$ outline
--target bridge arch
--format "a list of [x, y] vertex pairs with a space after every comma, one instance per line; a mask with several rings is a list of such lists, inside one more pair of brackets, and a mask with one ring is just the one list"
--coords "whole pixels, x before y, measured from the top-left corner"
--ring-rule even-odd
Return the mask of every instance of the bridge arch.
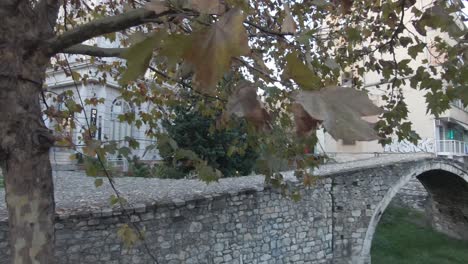
[[[431, 200], [431, 210], [439, 210], [439, 214], [443, 217], [450, 217], [463, 218], [465, 231], [468, 230], [468, 173], [458, 162], [443, 160], [435, 160], [422, 166], [414, 166], [409, 173], [404, 175], [392, 186], [389, 189], [377, 205], [371, 218], [365, 234], [361, 252], [357, 258], [353, 260], [353, 263], [359, 263], [366, 264], [370, 263], [370, 257], [372, 242], [377, 226], [383, 213], [400, 189], [408, 183], [412, 179], [416, 177], [421, 182], [428, 192]], [[460, 195], [458, 201], [460, 206], [463, 201], [465, 207], [460, 216], [460, 210], [451, 216], [446, 215], [447, 213], [451, 214], [450, 209], [446, 207], [448, 199], [455, 197], [454, 192], [451, 197], [448, 189], [453, 187], [463, 191], [464, 195]], [[449, 235], [462, 239], [468, 239], [468, 234], [461, 234], [457, 237], [456, 231], [452, 234], [440, 229], [445, 227], [435, 226], [435, 228]], [[440, 178], [439, 174], [444, 174], [444, 184], [438, 186]], [[444, 194], [449, 195], [449, 197], [441, 198]], [[445, 203], [440, 201], [445, 198]]]

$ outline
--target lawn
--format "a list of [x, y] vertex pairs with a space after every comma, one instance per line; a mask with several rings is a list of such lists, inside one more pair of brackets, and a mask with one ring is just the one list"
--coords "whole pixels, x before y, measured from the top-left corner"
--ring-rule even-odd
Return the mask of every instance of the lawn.
[[452, 264], [457, 263], [464, 264], [468, 264], [468, 241], [462, 241], [450, 238], [442, 234], [432, 230], [425, 220], [422, 213], [401, 208], [388, 208], [378, 226], [373, 240], [372, 249], [372, 264]]

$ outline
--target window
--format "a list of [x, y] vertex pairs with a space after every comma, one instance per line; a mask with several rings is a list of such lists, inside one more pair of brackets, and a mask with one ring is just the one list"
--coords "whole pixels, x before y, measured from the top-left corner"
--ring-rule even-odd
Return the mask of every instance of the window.
[[[61, 113], [52, 123], [56, 134], [59, 135], [66, 137], [71, 137], [73, 130], [74, 126], [73, 119], [73, 114], [69, 114], [68, 117], [64, 117]], [[66, 104], [67, 96], [63, 94], [62, 94], [57, 97], [57, 102], [55, 106], [57, 109], [58, 113], [67, 112], [68, 108]]]
[[128, 113], [133, 112], [129, 104], [121, 99], [116, 99], [113, 103], [111, 109], [111, 140], [122, 140], [126, 137], [131, 135], [131, 125], [126, 122], [122, 122], [119, 120], [119, 116]]
[[351, 73], [352, 72], [344, 72], [341, 76], [341, 86], [344, 87], [352, 87], [353, 85], [353, 77]]

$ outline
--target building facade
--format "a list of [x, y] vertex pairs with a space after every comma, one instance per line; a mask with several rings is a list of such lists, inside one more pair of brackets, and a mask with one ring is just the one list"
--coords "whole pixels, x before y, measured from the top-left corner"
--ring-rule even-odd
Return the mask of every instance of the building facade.
[[[65, 119], [61, 131], [56, 131], [57, 121], [44, 117], [46, 125], [56, 133], [69, 138], [76, 147], [76, 151], [66, 147], [57, 146], [51, 149], [51, 163], [57, 165], [72, 165], [76, 163], [73, 155], [82, 151], [84, 145], [83, 132], [91, 126], [97, 128], [92, 133], [92, 137], [103, 142], [116, 141], [120, 147], [128, 145], [127, 137], [133, 137], [139, 144], [138, 149], [132, 151], [131, 155], [135, 155], [142, 160], [159, 160], [160, 158], [156, 150], [147, 150], [148, 146], [155, 144], [155, 140], [146, 136], [145, 132], [147, 128], [144, 123], [139, 129], [135, 125], [120, 121], [118, 117], [123, 114], [138, 111], [137, 107], [131, 105], [121, 98], [121, 88], [115, 80], [107, 78], [103, 83], [102, 77], [96, 70], [96, 64], [92, 64], [87, 61], [71, 63], [70, 67], [72, 71], [81, 76], [88, 75], [86, 83], [73, 80], [72, 76], [67, 76], [64, 70], [57, 70], [51, 69], [47, 71], [45, 99], [48, 107], [52, 106], [59, 111], [67, 108], [66, 100], [71, 99], [76, 103], [84, 106], [83, 111], [69, 118], [74, 120], [76, 127], [72, 127]], [[115, 162], [126, 167], [126, 160], [117, 155], [108, 155], [108, 162]], [[87, 105], [84, 101], [94, 99], [103, 98], [103, 102], [96, 105]], [[143, 104], [140, 108], [149, 108], [149, 104]]]
[[[376, 141], [366, 142], [345, 142], [333, 139], [330, 135], [323, 131], [319, 131], [318, 135], [319, 141], [315, 151], [325, 153], [340, 161], [344, 161], [369, 157], [380, 154], [424, 152], [463, 160], [468, 158], [468, 107], [464, 107], [460, 100], [451, 102], [449, 109], [438, 117], [427, 113], [427, 105], [425, 97], [426, 91], [413, 89], [408, 81], [401, 88], [409, 111], [407, 120], [411, 122], [413, 130], [421, 137], [416, 145], [406, 141], [399, 142], [396, 138], [390, 144], [383, 147]], [[420, 66], [427, 67], [432, 66], [436, 67], [443, 62], [443, 57], [430, 46], [435, 37], [441, 37], [449, 43], [455, 44], [447, 35], [437, 30], [430, 30], [426, 28], [428, 34], [424, 37], [420, 36], [429, 46], [424, 53], [419, 54], [414, 61], [410, 62], [410, 66], [415, 72]], [[384, 105], [380, 97], [386, 93], [386, 86], [390, 83], [382, 75], [375, 72], [367, 72], [362, 79], [364, 88], [369, 92], [370, 99], [377, 105]], [[353, 72], [344, 72], [341, 85], [352, 88], [353, 82]], [[406, 50], [400, 48], [395, 51], [397, 61], [409, 58]], [[427, 0], [418, 0], [415, 5], [421, 9], [430, 7], [432, 2]], [[405, 18], [405, 26], [416, 34], [410, 18]], [[390, 54], [378, 54], [371, 54], [378, 59], [389, 59]], [[466, 27], [461, 20], [455, 19], [461, 29]], [[369, 121], [377, 121], [377, 117], [369, 117]], [[403, 31], [408, 37], [412, 37], [408, 31]]]

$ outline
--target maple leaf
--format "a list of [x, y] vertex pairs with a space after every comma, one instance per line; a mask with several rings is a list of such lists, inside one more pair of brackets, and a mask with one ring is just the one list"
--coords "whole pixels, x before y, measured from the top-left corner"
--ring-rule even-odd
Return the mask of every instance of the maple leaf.
[[248, 45], [247, 34], [243, 24], [244, 16], [242, 11], [238, 8], [234, 8], [225, 13], [217, 22], [208, 29], [194, 34], [191, 48], [185, 53], [184, 58], [193, 66], [194, 70], [193, 82], [196, 89], [201, 90], [207, 93], [214, 93], [214, 88], [222, 76], [229, 68], [232, 58], [237, 56], [248, 55], [250, 50]]
[[322, 87], [322, 82], [321, 78], [308, 68], [307, 65], [302, 62], [299, 58], [299, 54], [296, 52], [292, 52], [285, 56], [286, 64], [284, 74], [286, 77], [291, 78], [302, 88], [308, 90], [316, 90]]
[[281, 28], [281, 32], [286, 33], [295, 33], [296, 31], [296, 25], [291, 13], [291, 11], [288, 4], [285, 3], [284, 6], [285, 13], [285, 17], [282, 24]]
[[147, 2], [145, 6], [145, 9], [152, 11], [153, 11], [158, 14], [169, 10], [168, 4], [166, 0], [152, 0], [151, 2]]
[[153, 54], [153, 49], [159, 44], [160, 34], [156, 33], [132, 46], [123, 54], [123, 58], [127, 59], [127, 70], [123, 73], [122, 77], [119, 81], [120, 84], [126, 84], [144, 75], [148, 67]]
[[264, 108], [261, 103], [258, 99], [257, 94], [257, 90], [252, 83], [246, 81], [242, 81], [238, 86], [237, 90], [231, 95], [228, 101], [226, 106], [226, 110], [223, 115], [223, 119], [229, 118], [231, 115], [235, 115], [239, 117], [242, 117], [253, 123], [257, 129], [268, 129], [269, 127], [270, 116]]
[[299, 120], [299, 129], [298, 134], [305, 134], [307, 129], [311, 130], [317, 127], [317, 122], [321, 121], [327, 132], [336, 140], [341, 139], [348, 141], [366, 141], [375, 140], [379, 138], [370, 123], [362, 119], [363, 116], [377, 115], [382, 113], [382, 109], [373, 104], [364, 91], [359, 91], [351, 88], [333, 87], [328, 87], [317, 91], [299, 91], [294, 95], [295, 103], [301, 106], [302, 110], [297, 106], [295, 106], [296, 110], [293, 109], [295, 116], [295, 120]]
[[201, 13], [208, 14], [220, 14], [224, 13], [225, 9], [225, 6], [218, 0], [188, 0], [187, 4], [186, 5], [187, 7], [195, 10]]
[[294, 116], [294, 122], [296, 127], [296, 131], [299, 136], [303, 136], [307, 134], [312, 131], [312, 132], [316, 131], [316, 130], [321, 122], [321, 120], [319, 120], [315, 119], [308, 114], [304, 109], [301, 104], [295, 103], [292, 104], [292, 109], [291, 109]]

